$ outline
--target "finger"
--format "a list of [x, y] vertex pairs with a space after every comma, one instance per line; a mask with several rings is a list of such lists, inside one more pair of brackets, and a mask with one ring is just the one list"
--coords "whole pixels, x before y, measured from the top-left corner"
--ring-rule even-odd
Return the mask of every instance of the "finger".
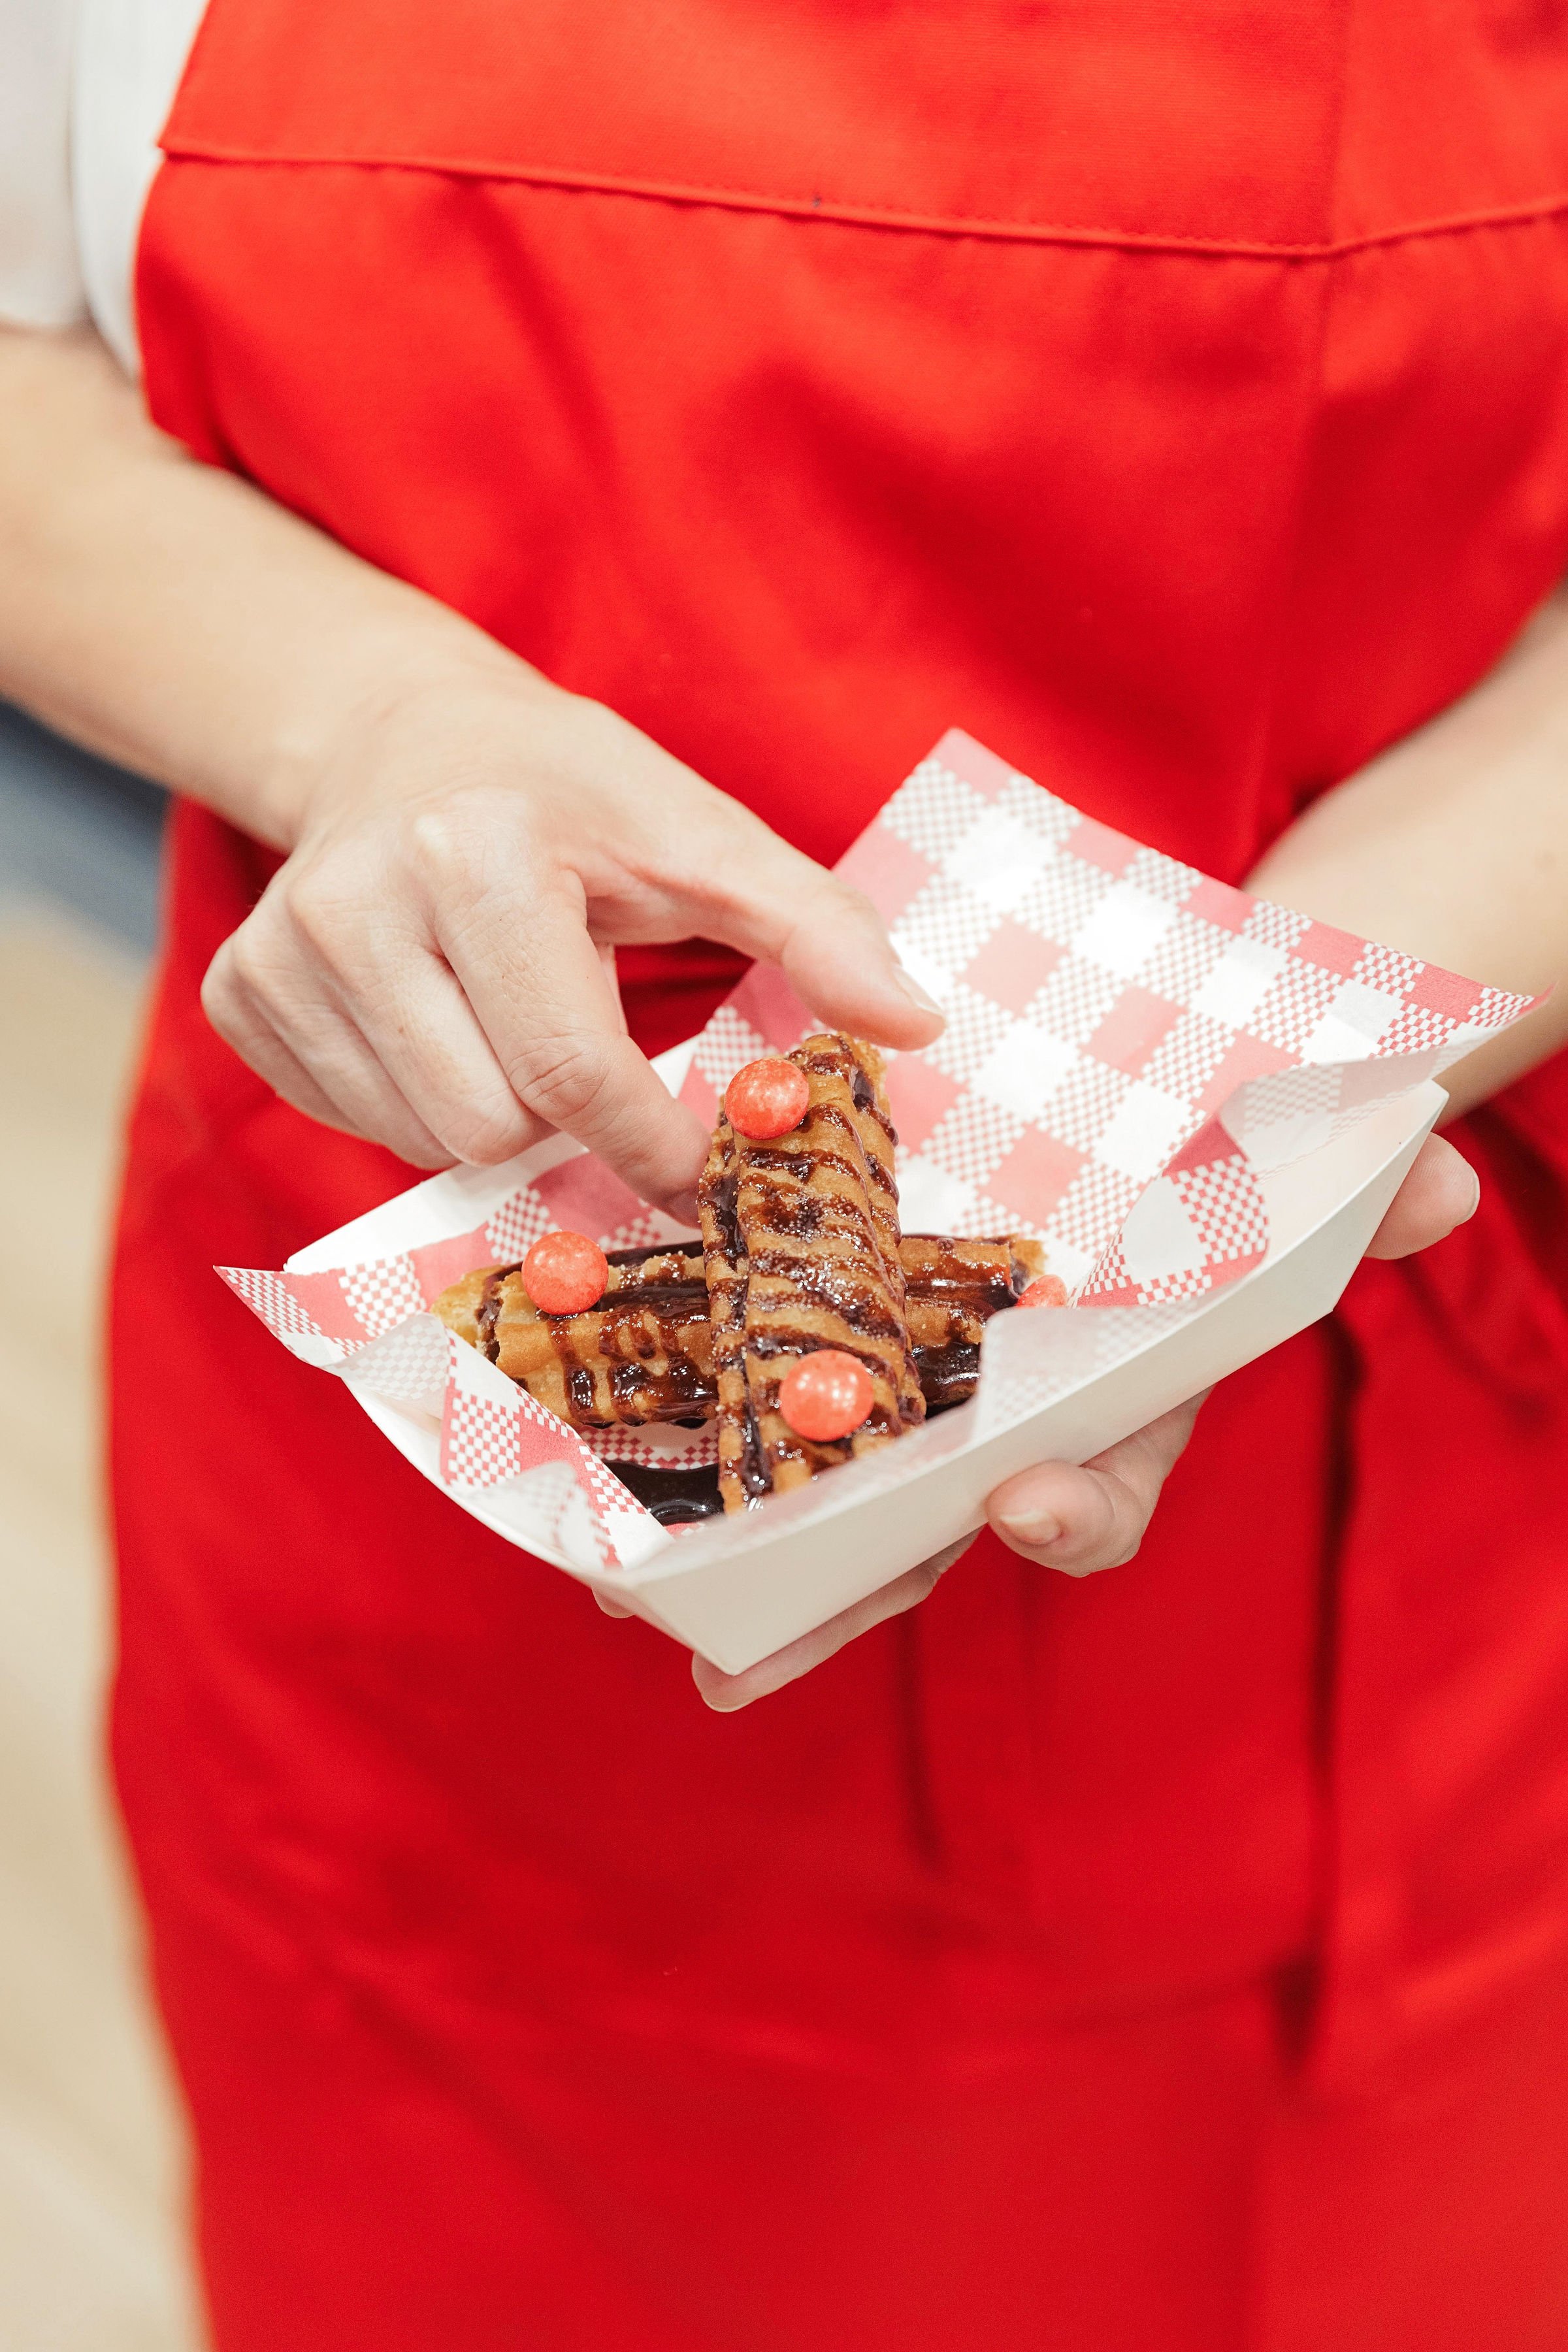
[[[619, 906], [611, 860], [593, 884], [596, 906], [605, 888], [605, 934], [626, 940], [704, 936], [783, 968], [808, 1006], [824, 1021], [902, 1049], [931, 1043], [943, 1026], [942, 1011], [898, 960], [881, 918], [862, 893], [782, 839], [762, 819], [599, 706], [575, 704], [569, 714], [576, 751], [591, 740], [594, 768], [630, 788], [615, 830], [617, 858], [638, 877], [635, 899]], [[562, 781], [570, 789], [570, 762]]]
[[[220, 950], [204, 982], [201, 999], [209, 1021], [233, 1050], [285, 1100], [321, 1124], [385, 1146], [412, 1165], [436, 1170], [452, 1165], [453, 1154], [431, 1133], [387, 1077], [353, 1025], [326, 1004], [317, 1005], [307, 1021], [290, 1023], [296, 1036], [284, 1034], [269, 1007], [261, 1002], [237, 970], [233, 939]], [[309, 1041], [297, 1034], [302, 1025], [311, 1031]]]
[[359, 863], [341, 848], [296, 870], [286, 867], [236, 941], [236, 951], [278, 1028], [304, 1022], [314, 996], [322, 999], [358, 1035], [410, 1109], [452, 1160], [489, 1166], [521, 1151], [549, 1129], [519, 1101], [454, 974], [435, 946], [423, 912], [409, 895], [369, 886]]
[[706, 1158], [710, 1136], [693, 1112], [673, 1097], [625, 1031], [617, 995], [586, 928], [582, 902], [552, 884], [529, 894], [510, 887], [484, 895], [440, 942], [515, 1095], [534, 1116], [575, 1138], [614, 1167], [641, 1198], [663, 1203], [689, 1196]]
[[1474, 1215], [1480, 1200], [1480, 1181], [1472, 1166], [1445, 1137], [1431, 1135], [1426, 1139], [1369, 1245], [1368, 1256], [1395, 1260], [1433, 1244]]
[[944, 1571], [971, 1547], [973, 1535], [955, 1543], [798, 1640], [737, 1675], [728, 1675], [700, 1655], [693, 1656], [692, 1672], [700, 1694], [710, 1707], [720, 1712], [736, 1711], [802, 1677], [872, 1627], [918, 1605], [929, 1596]]
[[227, 1020], [220, 1020], [209, 1012], [208, 1016], [220, 1037], [287, 1103], [318, 1123], [345, 1134], [361, 1134], [339, 1107], [327, 1096], [274, 1034], [242, 1041]]
[[1026, 1559], [1079, 1577], [1126, 1562], [1136, 1553], [1166, 1476], [1186, 1444], [1204, 1398], [1198, 1396], [1081, 1465], [1050, 1463], [1037, 1465], [1003, 1483], [987, 1500], [989, 1523], [1009, 1549]]
[[350, 979], [339, 1009], [355, 1021], [368, 1046], [408, 1106], [454, 1160], [491, 1166], [521, 1151], [551, 1131], [549, 1124], [520, 1100], [449, 967], [426, 949], [410, 942], [405, 950], [387, 958], [380, 970]]
[[783, 969], [800, 997], [824, 1023], [900, 1049], [931, 1044], [945, 1025], [942, 1008], [900, 961], [881, 916], [865, 894], [794, 848], [738, 803], [725, 803], [712, 859], [700, 861], [708, 872], [699, 921], [701, 933]]
[[610, 1001], [615, 1009], [620, 1029], [627, 1031], [627, 1024], [619, 988], [616, 947], [608, 941], [595, 940], [595, 949]]

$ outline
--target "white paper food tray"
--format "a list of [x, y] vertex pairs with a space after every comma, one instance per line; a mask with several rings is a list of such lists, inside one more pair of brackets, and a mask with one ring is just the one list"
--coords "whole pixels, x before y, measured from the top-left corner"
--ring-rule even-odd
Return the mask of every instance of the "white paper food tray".
[[[895, 792], [838, 869], [874, 900], [905, 963], [942, 1002], [948, 1027], [924, 1052], [895, 1057], [888, 1071], [905, 1230], [981, 1235], [1032, 1232], [1076, 1304], [1001, 1314], [988, 1328], [974, 1402], [752, 1511], [671, 1533], [633, 1499], [606, 1458], [672, 1465], [712, 1458], [711, 1433], [571, 1430], [429, 1311], [445, 1287], [477, 1266], [517, 1263], [538, 1234], [563, 1225], [619, 1248], [668, 1240], [677, 1229], [572, 1141], [555, 1137], [501, 1169], [451, 1171], [317, 1242], [282, 1270], [222, 1268], [232, 1286], [302, 1362], [344, 1378], [388, 1438], [468, 1517], [608, 1592], [731, 1673], [754, 1663], [982, 1524], [988, 1491], [1032, 1461], [1086, 1458], [1330, 1311], [1445, 1098], [1434, 1080], [1529, 1008], [1526, 1001], [1238, 891], [1104, 826], [955, 731]], [[777, 971], [756, 966], [689, 1043], [657, 1064], [667, 1084], [710, 1126], [731, 1074], [758, 1055], [788, 1051], [816, 1024]]]
[[[1253, 1272], [1195, 1302], [1163, 1308], [1071, 1308], [996, 1318], [986, 1340], [987, 1384], [1002, 1374], [990, 1432], [976, 1432], [981, 1402], [948, 1412], [891, 1447], [741, 1520], [710, 1520], [681, 1533], [647, 1566], [612, 1570], [560, 1563], [731, 1674], [742, 1671], [984, 1523], [985, 1496], [1003, 1480], [1038, 1460], [1083, 1461], [1331, 1311], [1446, 1097], [1430, 1081], [1379, 1107], [1331, 1142], [1260, 1177], [1270, 1217], [1268, 1254]], [[504, 1169], [438, 1176], [296, 1255], [289, 1274], [384, 1257], [418, 1241], [473, 1225], [477, 1211], [531, 1173], [538, 1155], [526, 1155]], [[439, 1416], [395, 1404], [353, 1382], [361, 1407], [413, 1465], [441, 1485]], [[1008, 1356], [1037, 1351], [1047, 1325], [1061, 1385], [1051, 1400], [1010, 1419], [1005, 1398]], [[455, 1496], [464, 1510], [510, 1541], [521, 1544], [505, 1488]], [[662, 1058], [660, 1069], [678, 1081], [690, 1047]]]

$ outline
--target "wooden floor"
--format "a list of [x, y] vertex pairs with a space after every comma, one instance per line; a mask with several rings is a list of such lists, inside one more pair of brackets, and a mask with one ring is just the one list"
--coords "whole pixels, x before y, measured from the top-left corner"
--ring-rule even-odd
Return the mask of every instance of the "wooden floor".
[[114, 1178], [118, 1116], [140, 1015], [141, 965], [91, 928], [34, 904], [0, 904], [0, 2352], [195, 2352], [201, 2340], [184, 2252], [184, 2163], [176, 2110], [141, 1982], [137, 1932], [101, 1768], [101, 1706], [110, 1627], [98, 1475], [97, 1356], [103, 1244]]

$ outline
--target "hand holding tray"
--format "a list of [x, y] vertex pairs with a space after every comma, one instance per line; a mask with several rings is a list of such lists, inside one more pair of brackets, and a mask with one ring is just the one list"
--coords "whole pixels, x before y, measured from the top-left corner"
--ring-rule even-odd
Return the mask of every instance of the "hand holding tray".
[[[840, 866], [887, 917], [900, 954], [949, 1014], [943, 1036], [888, 1067], [905, 1229], [1039, 1235], [1076, 1304], [1051, 1315], [1004, 1315], [988, 1327], [975, 1401], [736, 1521], [668, 1534], [604, 1467], [605, 1453], [649, 1465], [691, 1460], [711, 1437], [673, 1429], [574, 1432], [428, 1314], [429, 1302], [471, 1268], [515, 1259], [552, 1225], [578, 1227], [614, 1249], [676, 1241], [679, 1230], [567, 1139], [552, 1139], [503, 1169], [451, 1171], [300, 1254], [280, 1275], [228, 1268], [225, 1277], [302, 1360], [341, 1373], [396, 1444], [476, 1518], [623, 1599], [735, 1673], [979, 1523], [987, 1489], [1036, 1458], [1083, 1459], [1331, 1308], [1443, 1099], [1430, 1080], [1529, 1004], [1239, 893], [1108, 830], [955, 733], [901, 787]], [[776, 971], [756, 966], [692, 1045], [660, 1058], [666, 1078], [712, 1124], [723, 1088], [742, 1064], [795, 1046], [816, 1025]]]

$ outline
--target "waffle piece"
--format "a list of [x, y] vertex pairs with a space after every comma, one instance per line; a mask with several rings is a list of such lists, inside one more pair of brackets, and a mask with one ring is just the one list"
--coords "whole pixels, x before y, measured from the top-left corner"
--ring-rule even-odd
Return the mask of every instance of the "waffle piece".
[[[923, 1419], [925, 1407], [910, 1344], [892, 1161], [894, 1140], [876, 1050], [838, 1034], [810, 1037], [789, 1055], [811, 1085], [807, 1109], [795, 1129], [764, 1143], [737, 1134], [721, 1113], [699, 1192], [718, 1389], [720, 1485], [726, 1510], [738, 1511], [804, 1483], [828, 1467], [880, 1446]], [[777, 1407], [779, 1385], [795, 1361], [817, 1348], [841, 1349], [859, 1359], [871, 1376], [874, 1402], [865, 1423], [845, 1440], [810, 1442], [795, 1433]]]
[[[993, 1314], [1014, 1305], [1026, 1286], [1044, 1270], [1045, 1247], [1023, 1234], [991, 1241], [919, 1234], [902, 1235], [900, 1244], [911, 1347], [928, 1415], [964, 1402], [975, 1392], [984, 1327]], [[510, 1307], [507, 1370], [543, 1402], [559, 1393], [560, 1356], [529, 1326], [569, 1323], [574, 1370], [586, 1374], [591, 1398], [605, 1402], [611, 1418], [578, 1426], [639, 1425], [650, 1419], [647, 1388], [635, 1385], [625, 1405], [615, 1381], [617, 1359], [590, 1335], [591, 1313], [568, 1319], [536, 1316], [518, 1293], [516, 1264], [479, 1269], [461, 1278], [434, 1302], [433, 1311], [467, 1343], [499, 1360], [498, 1326], [503, 1307]], [[668, 1362], [682, 1358], [703, 1378], [694, 1381], [683, 1370], [679, 1418], [708, 1417], [717, 1407], [702, 1245], [696, 1242], [663, 1249], [611, 1254], [612, 1291], [645, 1290], [641, 1311], [656, 1304]]]
[[472, 1270], [434, 1299], [431, 1309], [451, 1331], [482, 1353], [490, 1353], [479, 1318], [490, 1301], [492, 1284], [503, 1275], [520, 1270], [516, 1267], [487, 1266]]
[[573, 1316], [543, 1316], [527, 1297], [519, 1265], [477, 1270], [453, 1286], [433, 1303], [440, 1318], [558, 1416], [579, 1429], [706, 1418], [714, 1407], [715, 1389], [710, 1324], [700, 1259], [690, 1250], [657, 1248], [610, 1253], [606, 1292], [594, 1307]]
[[900, 1247], [905, 1278], [910, 1336], [928, 1414], [966, 1402], [976, 1391], [984, 1327], [994, 1313], [1013, 1307], [1026, 1286], [1045, 1270], [1044, 1244], [1021, 1234], [993, 1241], [939, 1235], [905, 1234]]

